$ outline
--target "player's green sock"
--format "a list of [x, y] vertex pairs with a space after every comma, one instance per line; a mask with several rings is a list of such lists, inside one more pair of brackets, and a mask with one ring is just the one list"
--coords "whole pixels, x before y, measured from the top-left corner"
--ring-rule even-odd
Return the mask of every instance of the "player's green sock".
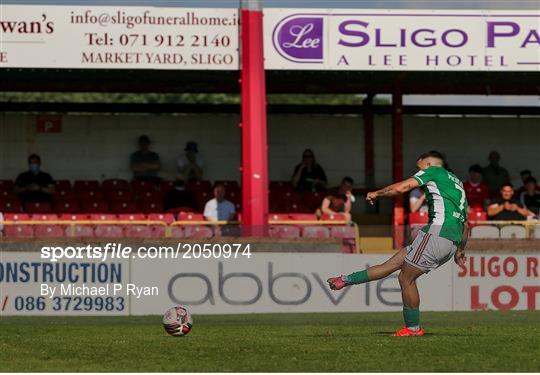
[[419, 329], [420, 327], [419, 323], [420, 321], [420, 312], [418, 308], [410, 308], [404, 305], [403, 310], [403, 314], [405, 325], [406, 327], [415, 329]]
[[345, 281], [348, 285], [359, 284], [365, 283], [370, 281], [369, 278], [367, 270], [366, 270], [355, 272], [353, 273], [345, 276]]

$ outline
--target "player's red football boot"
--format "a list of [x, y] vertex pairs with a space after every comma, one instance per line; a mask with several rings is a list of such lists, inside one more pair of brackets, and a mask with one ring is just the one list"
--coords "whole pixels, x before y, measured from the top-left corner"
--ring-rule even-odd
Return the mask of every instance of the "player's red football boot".
[[327, 281], [329, 285], [330, 289], [335, 290], [339, 290], [343, 288], [348, 285], [345, 280], [343, 275], [340, 276], [331, 278], [330, 277]]
[[424, 334], [424, 330], [421, 328], [417, 330], [408, 328], [409, 327], [403, 327], [402, 329], [397, 332], [393, 334], [393, 336], [402, 337], [419, 336], [423, 336]]

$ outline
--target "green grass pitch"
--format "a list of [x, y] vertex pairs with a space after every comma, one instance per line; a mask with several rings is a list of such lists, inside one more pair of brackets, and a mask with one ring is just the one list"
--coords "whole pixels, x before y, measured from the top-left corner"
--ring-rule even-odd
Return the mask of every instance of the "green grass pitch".
[[283, 372], [294, 371], [316, 372], [385, 371], [438, 372], [442, 371], [487, 372], [540, 371], [540, 311], [527, 312], [473, 312], [423, 313], [422, 317], [427, 336], [414, 338], [396, 338], [389, 335], [401, 325], [401, 313], [252, 314], [244, 315], [194, 316], [194, 330], [185, 337], [166, 337], [159, 316], [131, 317], [0, 317], [0, 372], [13, 371], [81, 371], [91, 372], [110, 371], [131, 372], [146, 371], [192, 372], [255, 371]]

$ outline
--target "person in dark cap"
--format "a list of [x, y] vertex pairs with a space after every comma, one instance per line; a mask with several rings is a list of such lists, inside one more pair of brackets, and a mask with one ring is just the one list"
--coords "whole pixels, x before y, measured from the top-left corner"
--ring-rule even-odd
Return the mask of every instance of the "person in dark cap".
[[158, 154], [150, 150], [150, 146], [151, 142], [149, 137], [146, 135], [141, 135], [138, 140], [138, 144], [139, 150], [131, 154], [130, 161], [130, 166], [133, 173], [133, 179], [141, 181], [151, 181], [159, 184], [160, 179], [157, 174], [161, 168], [161, 162]]
[[185, 146], [184, 150], [184, 154], [179, 156], [177, 160], [177, 169], [178, 173], [177, 178], [178, 179], [186, 181], [193, 180], [201, 180], [203, 176], [203, 168], [204, 164], [202, 160], [198, 154], [198, 144], [193, 141], [188, 141]]

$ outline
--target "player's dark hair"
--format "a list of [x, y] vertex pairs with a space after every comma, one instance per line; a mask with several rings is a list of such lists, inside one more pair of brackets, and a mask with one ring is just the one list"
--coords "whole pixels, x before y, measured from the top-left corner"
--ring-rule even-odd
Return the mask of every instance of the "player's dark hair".
[[225, 184], [221, 182], [216, 182], [213, 187], [214, 189], [218, 187], [222, 187], [225, 188]]
[[533, 177], [531, 176], [527, 178], [526, 178], [524, 182], [525, 185], [529, 183], [532, 183], [537, 184], [537, 180]]
[[482, 167], [480, 165], [476, 164], [473, 165], [469, 167], [469, 172], [473, 172], [480, 173], [480, 175], [483, 171]]
[[142, 135], [138, 138], [138, 142], [141, 143], [146, 143], [150, 144], [151, 143], [150, 138], [146, 135]]
[[528, 170], [522, 170], [520, 173], [521, 176], [526, 175], [532, 175], [532, 172], [531, 171], [527, 169]]
[[435, 150], [430, 150], [432, 151], [429, 151], [420, 155], [417, 160], [420, 160], [425, 159], [429, 157], [431, 157], [439, 159], [445, 164], [445, 158], [443, 154]]
[[40, 164], [41, 164], [41, 159], [39, 155], [35, 154], [31, 154], [28, 158], [27, 160], [29, 164], [32, 161], [30, 160], [37, 159]]
[[346, 182], [352, 185], [354, 184], [354, 180], [351, 177], [347, 176], [342, 179], [342, 183], [345, 182]]
[[513, 189], [513, 185], [511, 183], [507, 182], [508, 183], [504, 183], [502, 184], [500, 189], [503, 189], [505, 187], [509, 187]]

